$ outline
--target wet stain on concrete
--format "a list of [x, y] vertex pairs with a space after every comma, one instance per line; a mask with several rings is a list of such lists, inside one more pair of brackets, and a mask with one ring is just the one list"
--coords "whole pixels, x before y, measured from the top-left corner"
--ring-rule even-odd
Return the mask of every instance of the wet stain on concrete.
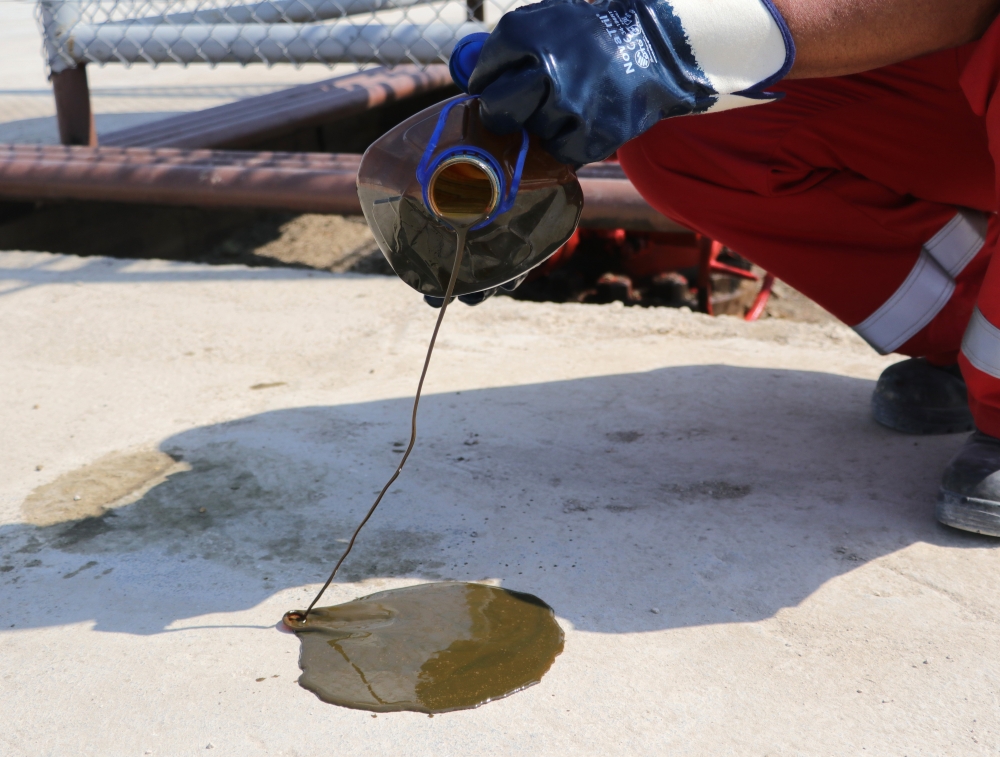
[[26, 522], [38, 526], [45, 526], [77, 520], [99, 518], [108, 510], [129, 504], [142, 496], [144, 492], [164, 480], [165, 476], [186, 468], [183, 462], [154, 448], [136, 451], [116, 452], [104, 456], [95, 461], [36, 488], [22, 504], [22, 514]]
[[583, 504], [578, 499], [567, 499], [564, 503], [563, 508], [563, 512], [568, 514], [573, 513], [580, 513], [587, 512], [592, 509], [592, 506]]
[[643, 436], [643, 433], [635, 430], [629, 430], [627, 431], [622, 431], [609, 433], [605, 435], [610, 441], [624, 443], [631, 443], [636, 441]]
[[666, 492], [683, 500], [709, 499], [718, 500], [733, 500], [745, 498], [752, 492], [752, 486], [748, 484], [739, 484], [721, 480], [705, 481], [687, 485], [667, 485], [663, 487]]
[[72, 578], [84, 571], [94, 567], [99, 564], [95, 561], [89, 561], [79, 568], [75, 570], [63, 575], [63, 578], [66, 579]]
[[344, 579], [352, 582], [379, 575], [402, 575], [418, 573], [425, 575], [433, 575], [432, 571], [444, 567], [444, 562], [437, 560], [430, 560], [425, 557], [441, 540], [441, 535], [437, 534], [397, 529], [389, 530], [383, 529], [369, 534], [363, 532], [367, 540], [365, 547], [358, 550], [344, 565], [340, 574]]
[[611, 505], [606, 505], [604, 509], [610, 512], [619, 514], [633, 512], [643, 508], [641, 505], [631, 505], [609, 504]]
[[[31, 526], [9, 528], [0, 533], [0, 548], [12, 564], [5, 574], [33, 565], [18, 562], [15, 555], [29, 555], [53, 548], [64, 553], [92, 556], [133, 553], [150, 548], [180, 559], [204, 559], [272, 578], [280, 565], [286, 581], [314, 580], [343, 548], [343, 539], [349, 536], [357, 518], [350, 490], [345, 494], [342, 481], [329, 481], [328, 470], [260, 446], [254, 447], [230, 441], [208, 442], [180, 449], [110, 454], [35, 490], [22, 507]], [[356, 581], [376, 576], [414, 574], [437, 579], [444, 564], [438, 557], [441, 535], [416, 529], [373, 524], [344, 568], [344, 579]], [[94, 567], [89, 564], [65, 576]]]

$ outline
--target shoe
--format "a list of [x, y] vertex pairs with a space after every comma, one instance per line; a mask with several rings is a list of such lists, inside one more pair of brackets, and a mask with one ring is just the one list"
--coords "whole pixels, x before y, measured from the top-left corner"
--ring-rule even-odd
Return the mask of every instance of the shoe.
[[956, 528], [981, 534], [1000, 537], [1000, 439], [989, 436], [977, 430], [966, 441], [962, 448], [949, 464], [943, 476], [935, 516], [941, 523]]
[[973, 431], [974, 422], [968, 406], [966, 386], [957, 364], [944, 367], [935, 366], [927, 362], [925, 358], [912, 358], [889, 366], [880, 376], [872, 396], [872, 410], [875, 420], [888, 428], [908, 434], [945, 434]]

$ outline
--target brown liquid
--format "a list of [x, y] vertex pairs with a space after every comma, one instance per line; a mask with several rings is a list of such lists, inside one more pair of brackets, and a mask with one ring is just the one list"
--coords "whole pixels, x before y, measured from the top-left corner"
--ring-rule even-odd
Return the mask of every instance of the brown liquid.
[[563, 634], [550, 607], [534, 596], [481, 584], [450, 582], [421, 585], [378, 593], [340, 605], [314, 609], [306, 621], [299, 612], [286, 614], [284, 622], [301, 640], [299, 684], [327, 703], [379, 712], [404, 710], [431, 713], [473, 708], [538, 683], [563, 649]]
[[457, 162], [446, 166], [434, 175], [429, 191], [429, 198], [436, 213], [445, 218], [453, 225], [471, 226], [491, 212], [497, 204], [496, 187], [485, 170], [475, 164]]
[[[303, 618], [308, 618], [311, 611], [329, 586], [352, 549], [361, 530], [372, 516], [389, 488], [399, 476], [415, 444], [417, 428], [416, 421], [421, 394], [438, 333], [457, 280], [465, 247], [468, 224], [457, 226], [456, 237], [456, 252], [444, 300], [433, 330], [415, 395], [411, 417], [411, 433], [409, 442], [396, 470], [383, 487], [371, 507], [355, 530], [345, 550], [322, 587], [302, 615]], [[285, 616], [300, 614], [294, 611]]]

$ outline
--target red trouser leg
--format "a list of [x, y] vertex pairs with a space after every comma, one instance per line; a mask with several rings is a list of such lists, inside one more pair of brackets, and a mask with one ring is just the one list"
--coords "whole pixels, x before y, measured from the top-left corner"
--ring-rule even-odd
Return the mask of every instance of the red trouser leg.
[[[970, 404], [978, 429], [992, 436], [1000, 438], [1000, 256], [995, 256], [990, 262], [980, 289], [976, 305], [963, 339], [959, 362], [969, 390]], [[996, 21], [980, 41], [974, 45], [962, 74], [961, 84], [974, 112], [984, 120], [994, 165], [1000, 164], [1000, 57], [1000, 21]], [[992, 226], [997, 226], [995, 217]]]
[[830, 79], [782, 82], [786, 97], [780, 102], [713, 114], [664, 121], [618, 152], [625, 171], [644, 197], [661, 212], [729, 246], [811, 297], [853, 327], [880, 352], [897, 351], [953, 363], [995, 243], [998, 229], [986, 233], [988, 214], [995, 210], [994, 169], [983, 118], [974, 113], [958, 79], [973, 49], [966, 46], [860, 75]]
[[731, 247], [811, 297], [855, 329], [879, 351], [925, 356], [938, 363], [953, 362], [958, 352], [977, 426], [989, 435], [1000, 436], [1000, 256], [991, 256], [998, 242], [996, 168], [1000, 154], [1000, 36], [1000, 20], [979, 42], [863, 74], [831, 79], [782, 82], [787, 98], [777, 103], [714, 114], [665, 121], [618, 151], [624, 170], [645, 198], [659, 211]]

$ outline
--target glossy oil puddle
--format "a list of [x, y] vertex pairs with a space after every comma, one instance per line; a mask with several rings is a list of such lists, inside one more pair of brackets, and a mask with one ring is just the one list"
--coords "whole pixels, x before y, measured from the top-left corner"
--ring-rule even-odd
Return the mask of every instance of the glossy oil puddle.
[[302, 612], [287, 613], [283, 623], [297, 634], [301, 644], [299, 684], [327, 703], [378, 712], [405, 711], [436, 713], [472, 708], [517, 692], [539, 682], [563, 649], [564, 635], [548, 605], [531, 595], [477, 583], [443, 582], [381, 592], [340, 605], [313, 609], [304, 622]]

